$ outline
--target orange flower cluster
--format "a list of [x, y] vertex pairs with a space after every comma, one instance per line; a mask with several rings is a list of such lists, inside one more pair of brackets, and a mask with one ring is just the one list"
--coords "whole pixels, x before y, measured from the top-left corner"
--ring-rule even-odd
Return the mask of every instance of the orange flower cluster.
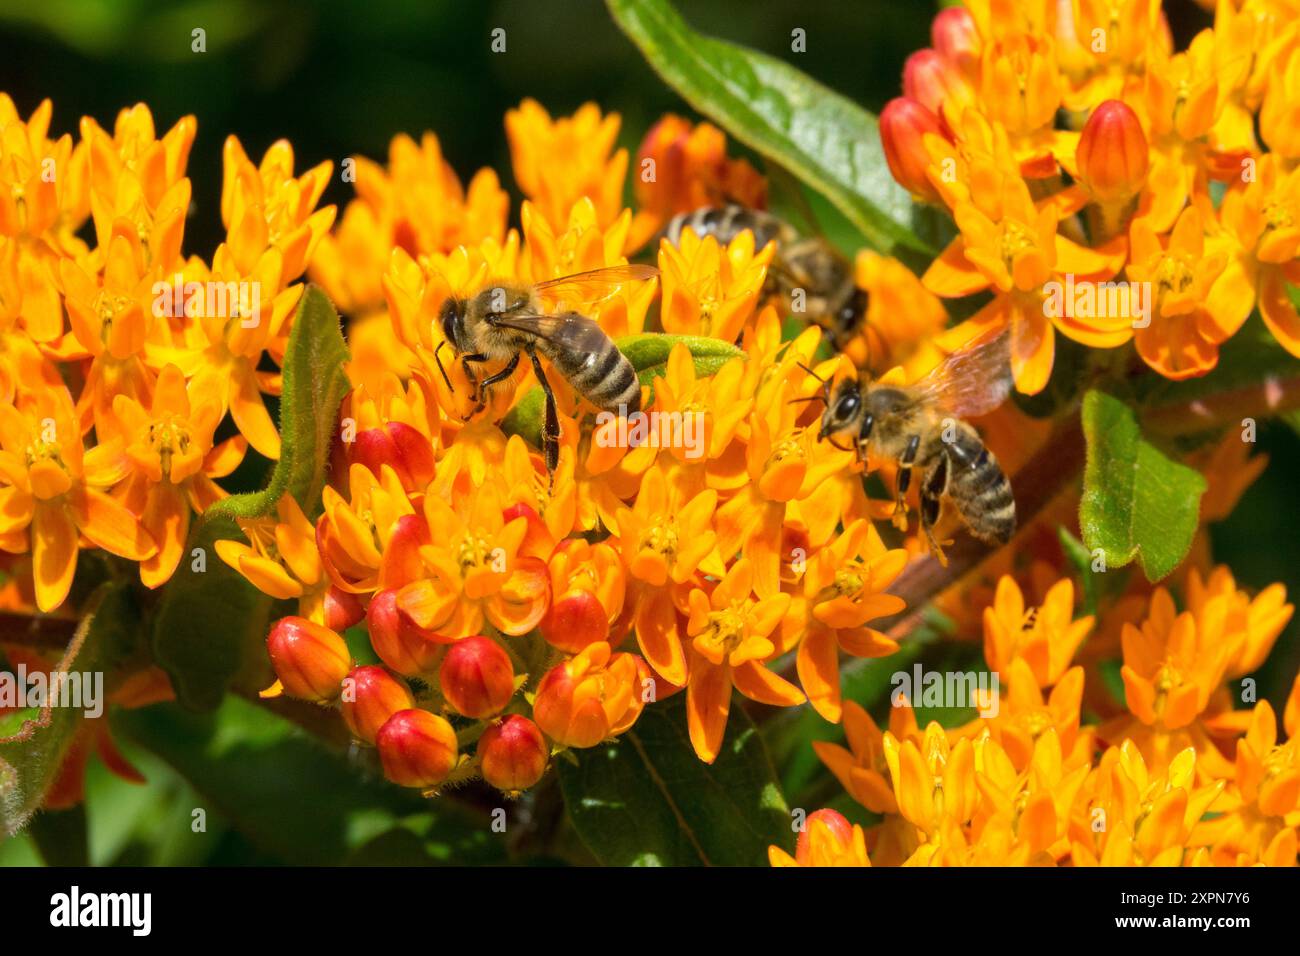
[[[282, 358], [289, 322], [303, 287], [297, 281], [335, 218], [333, 207], [315, 208], [331, 171], [329, 162], [296, 176], [290, 144], [276, 142], [255, 165], [233, 136], [225, 144], [221, 215], [228, 234], [209, 261], [181, 253], [192, 188], [184, 172], [197, 123], [186, 116], [160, 137], [144, 104], [121, 111], [111, 134], [90, 118], [82, 119], [79, 137], [50, 138], [51, 104], [46, 100], [24, 121], [7, 95], [0, 96], [0, 532], [5, 569], [32, 582], [30, 593], [42, 612], [61, 608], [72, 586], [79, 550], [96, 548], [138, 563], [141, 581], [153, 589], [168, 580], [179, 563], [190, 519], [225, 494], [215, 482], [238, 467], [249, 444], [271, 459], [279, 455], [279, 436], [261, 397], [279, 391], [279, 376], [265, 360]], [[229, 414], [239, 433], [218, 441], [217, 429]]]
[[881, 112], [882, 137], [893, 175], [918, 198], [950, 211], [960, 233], [923, 277], [930, 290], [948, 298], [989, 291], [993, 300], [943, 339], [952, 348], [992, 328], [1010, 329], [1015, 380], [1020, 391], [1031, 394], [1043, 389], [1053, 368], [1056, 332], [1091, 348], [1114, 348], [1132, 340], [1145, 363], [1171, 380], [1203, 375], [1216, 366], [1220, 345], [1240, 328], [1257, 304], [1266, 325], [1285, 349], [1300, 356], [1300, 317], [1286, 285], [1300, 278], [1300, 147], [1293, 105], [1300, 94], [1300, 27], [1293, 14], [1266, 0], [1217, 4], [1214, 27], [1196, 35], [1186, 50], [1176, 52], [1161, 6], [1148, 0], [1088, 0], [1070, 5], [1047, 0], [973, 0], [944, 10], [933, 20], [932, 47], [911, 55], [905, 68], [904, 93]]
[[[830, 720], [841, 716], [838, 653], [878, 657], [896, 646], [869, 623], [902, 610], [903, 601], [884, 593], [905, 564], [906, 552], [887, 548], [871, 524], [868, 500], [841, 479], [852, 456], [816, 439], [816, 408], [796, 401], [817, 384], [799, 366], [815, 361], [819, 330], [783, 342], [778, 312], [765, 304], [765, 279], [775, 248], [756, 249], [748, 231], [727, 246], [688, 233], [679, 248], [663, 243], [657, 254], [662, 281], [625, 284], [589, 313], [611, 337], [652, 331], [714, 339], [711, 365], [696, 359], [687, 340], [674, 342], [641, 405], [648, 416], [680, 425], [643, 441], [626, 438], [627, 421], [598, 422], [561, 376], [552, 372], [562, 431], [559, 464], [552, 477], [514, 422], [538, 386], [532, 370], [510, 374], [478, 411], [462, 363], [448, 360], [439, 315], [445, 302], [496, 284], [521, 285], [626, 263], [641, 228], [725, 191], [762, 192], [753, 169], [727, 160], [720, 132], [665, 118], [642, 150], [666, 175], [638, 184], [641, 212], [620, 208], [627, 159], [610, 151], [618, 120], [589, 106], [556, 121], [529, 101], [506, 119], [517, 181], [528, 197], [519, 211], [521, 230], [501, 231], [494, 177], [484, 171], [463, 195], [426, 135], [422, 162], [413, 162], [405, 138], [395, 140], [388, 170], [360, 163], [357, 198], [312, 265], [312, 275], [350, 304], [375, 348], [356, 349], [349, 371], [355, 387], [341, 414], [356, 425], [313, 528], [288, 497], [276, 518], [243, 528], [251, 543], [222, 542], [221, 556], [267, 594], [299, 600], [299, 615], [277, 623], [268, 642], [281, 691], [312, 700], [339, 701], [356, 737], [375, 744], [390, 779], [427, 790], [477, 774], [506, 791], [524, 789], [541, 776], [553, 748], [592, 747], [629, 729], [647, 704], [685, 690], [692, 745], [706, 762], [719, 755], [734, 691], [770, 706], [811, 703]], [[363, 620], [378, 665], [354, 660], [340, 632]], [[395, 197], [415, 191], [428, 201], [408, 209]], [[367, 264], [384, 262], [376, 281]], [[477, 739], [474, 757], [460, 751]]]
[[[983, 619], [985, 657], [999, 682], [978, 703], [984, 715], [961, 727], [919, 726], [909, 700], [898, 694], [885, 731], [858, 704], [845, 704], [846, 745], [816, 742], [817, 753], [854, 799], [881, 819], [864, 833], [832, 810], [810, 815], [796, 856], [801, 865], [1077, 865], [1295, 865], [1300, 824], [1300, 678], [1293, 686], [1282, 721], [1288, 740], [1280, 742], [1277, 715], [1266, 701], [1255, 702], [1252, 682], [1240, 680], [1263, 661], [1294, 611], [1277, 584], [1252, 599], [1239, 589], [1225, 567], [1206, 577], [1190, 572], [1180, 613], [1168, 591], [1156, 589], [1142, 619], [1122, 622], [1124, 704], [1107, 694], [1089, 696], [1115, 715], [1098, 726], [1083, 724], [1085, 667], [1072, 661], [1095, 624], [1092, 616], [1076, 617], [1074, 588], [1067, 578], [1051, 585], [1040, 607], [1029, 607], [1012, 577], [1002, 577]], [[1121, 617], [1142, 614], [1143, 601], [1115, 605]], [[790, 865], [785, 853], [773, 847], [773, 865]], [[1253, 706], [1234, 711], [1234, 696]]]

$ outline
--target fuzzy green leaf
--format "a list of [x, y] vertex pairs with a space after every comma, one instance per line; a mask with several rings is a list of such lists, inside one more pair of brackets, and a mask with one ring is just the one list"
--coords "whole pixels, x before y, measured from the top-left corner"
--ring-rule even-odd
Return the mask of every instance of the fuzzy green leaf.
[[1149, 581], [1158, 581], [1172, 572], [1187, 554], [1198, 526], [1200, 498], [1205, 489], [1205, 480], [1197, 471], [1167, 456], [1142, 436], [1135, 411], [1121, 399], [1095, 389], [1086, 394], [1083, 405], [1083, 426], [1088, 449], [1079, 522], [1085, 547], [1103, 552], [1107, 568], [1121, 567], [1137, 558]]
[[897, 246], [932, 255], [934, 251], [911, 230], [913, 202], [888, 171], [875, 116], [786, 63], [751, 49], [695, 33], [665, 0], [606, 0], [613, 17], [658, 74], [696, 110], [716, 122], [737, 139], [784, 168], [827, 197], [878, 251], [895, 251]]
[[[48, 698], [40, 708], [30, 708], [19, 727], [7, 728], [0, 738], [0, 833], [17, 834], [45, 799], [85, 717], [85, 708], [52, 705]], [[127, 589], [105, 586], [92, 599], [90, 609], [52, 673], [56, 675], [81, 675], [64, 685], [71, 691], [74, 687], [86, 687], [85, 680], [100, 676], [98, 707], [106, 707], [106, 697], [113, 689], [108, 679], [116, 664], [128, 658], [140, 613]], [[89, 703], [84, 689], [81, 702]]]
[[578, 764], [562, 759], [556, 761], [566, 805], [576, 829], [597, 858], [606, 865], [765, 865], [768, 846], [792, 844], [791, 818], [759, 732], [737, 704], [733, 704], [721, 752], [712, 765], [700, 761], [690, 745], [683, 692], [664, 702], [648, 705], [634, 727], [614, 743], [574, 752]]
[[336, 413], [349, 385], [342, 366], [348, 355], [340, 330], [338, 315], [322, 290], [310, 285], [303, 294], [288, 342], [283, 369], [283, 390], [280, 410], [281, 456], [264, 491], [231, 496], [212, 506], [195, 525], [178, 570], [167, 585], [157, 615], [153, 635], [155, 659], [170, 675], [179, 700], [193, 709], [213, 709], [232, 682], [249, 689], [267, 680], [265, 655], [260, 652], [272, 601], [217, 557], [214, 542], [225, 539], [244, 540], [236, 520], [271, 515], [282, 494], [291, 493], [309, 516], [316, 514], [326, 478]]

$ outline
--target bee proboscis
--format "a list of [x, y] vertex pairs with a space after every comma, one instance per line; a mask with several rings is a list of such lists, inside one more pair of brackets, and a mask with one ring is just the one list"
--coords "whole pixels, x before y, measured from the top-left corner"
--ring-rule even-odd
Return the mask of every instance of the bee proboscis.
[[854, 377], [824, 384], [823, 399], [825, 403], [819, 437], [837, 445], [846, 438], [862, 463], [869, 453], [898, 463], [894, 522], [905, 528], [907, 508], [905, 498], [915, 471], [919, 478], [920, 526], [934, 555], [943, 563], [945, 559], [939, 541], [957, 519], [977, 538], [991, 544], [1005, 544], [1016, 528], [1015, 503], [1010, 483], [977, 431], [963, 419], [990, 412], [1006, 399], [1011, 385], [1008, 336], [1005, 332], [981, 337], [951, 355], [924, 378], [909, 386], [891, 386]]
[[[490, 281], [469, 297], [449, 297], [442, 307], [439, 320], [445, 341], [435, 351], [435, 359], [449, 389], [453, 387], [438, 355], [444, 344], [451, 348], [474, 389], [475, 413], [485, 407], [491, 387], [509, 379], [517, 370], [521, 355], [527, 355], [546, 398], [541, 440], [547, 468], [553, 475], [559, 459], [559, 420], [553, 391], [538, 356], [545, 358], [579, 395], [600, 410], [627, 415], [640, 410], [640, 385], [633, 366], [599, 325], [584, 313], [617, 294], [628, 283], [652, 279], [658, 275], [656, 267], [624, 264], [565, 276], [529, 285], [511, 281]], [[474, 369], [476, 365], [504, 362], [501, 368], [479, 381]]]

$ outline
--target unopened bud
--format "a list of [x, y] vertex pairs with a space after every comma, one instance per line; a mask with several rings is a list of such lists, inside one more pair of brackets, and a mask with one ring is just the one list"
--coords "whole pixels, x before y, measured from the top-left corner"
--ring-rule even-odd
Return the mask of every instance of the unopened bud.
[[594, 642], [607, 641], [609, 634], [609, 624], [607, 612], [596, 595], [585, 589], [575, 588], [554, 599], [539, 627], [540, 632], [545, 640], [553, 646], [567, 653], [578, 653]]
[[358, 596], [343, 590], [334, 585], [326, 590], [323, 599], [325, 620], [326, 626], [337, 632], [343, 632], [360, 622], [365, 617], [365, 608]]
[[1076, 150], [1076, 161], [1080, 179], [1098, 202], [1105, 204], [1124, 203], [1143, 188], [1150, 165], [1148, 144], [1137, 116], [1129, 106], [1118, 100], [1108, 100], [1097, 106], [1083, 128]]
[[932, 45], [944, 63], [956, 69], [967, 78], [973, 80], [977, 75], [980, 53], [980, 39], [975, 21], [969, 10], [958, 5], [942, 9], [932, 21], [931, 32]]
[[539, 683], [532, 715], [545, 734], [562, 745], [581, 748], [594, 746], [607, 738], [618, 735], [631, 726], [640, 714], [643, 704], [640, 693], [642, 672], [640, 658], [628, 653], [612, 654], [608, 643], [599, 642], [591, 645], [575, 657], [552, 668]]
[[434, 455], [430, 440], [414, 427], [400, 422], [386, 422], [383, 426], [359, 432], [352, 447], [352, 461], [363, 465], [379, 478], [381, 465], [389, 465], [395, 472], [406, 492], [424, 492], [434, 475], [435, 468]]
[[344, 696], [341, 707], [344, 720], [355, 737], [368, 743], [374, 743], [379, 730], [389, 718], [398, 712], [414, 707], [415, 701], [407, 685], [380, 666], [368, 665], [354, 668], [348, 676], [352, 682], [352, 693]]
[[532, 720], [517, 714], [513, 714], [485, 729], [476, 747], [482, 774], [487, 783], [501, 790], [509, 792], [527, 789], [541, 778], [546, 769], [549, 749], [540, 730]]
[[298, 616], [289, 616], [278, 621], [272, 626], [267, 639], [268, 653], [277, 676], [286, 693], [294, 697], [315, 701], [333, 700], [339, 695], [342, 681], [351, 666], [350, 654], [342, 637], [328, 628]]
[[435, 669], [445, 645], [452, 640], [417, 626], [397, 605], [395, 588], [376, 592], [370, 603], [366, 619], [372, 647], [383, 662], [394, 671], [405, 676], [412, 677], [430, 673]]
[[916, 100], [906, 97], [892, 99], [879, 116], [879, 129], [888, 166], [896, 181], [919, 199], [934, 202], [939, 200], [939, 194], [927, 177], [927, 170], [931, 162], [924, 140], [926, 134], [944, 135], [936, 115]]
[[796, 842], [796, 860], [800, 865], [809, 866], [812, 862], [814, 823], [821, 823], [826, 827], [833, 841], [845, 849], [849, 846], [853, 837], [853, 828], [849, 820], [840, 813], [832, 809], [820, 809], [808, 815], [804, 829], [799, 835]]
[[946, 101], [962, 102], [969, 98], [969, 92], [962, 77], [934, 49], [924, 48], [913, 53], [906, 59], [903, 76], [903, 89], [904, 97], [915, 100], [937, 116], [941, 113]]
[[449, 647], [439, 673], [440, 686], [447, 701], [459, 714], [476, 719], [499, 713], [509, 702], [514, 692], [514, 672], [509, 656], [503, 648], [490, 638], [483, 636], [472, 636], [461, 639]]
[[376, 744], [386, 778], [398, 785], [417, 788], [429, 788], [441, 783], [457, 764], [457, 744], [454, 730], [445, 719], [422, 709], [412, 708], [400, 711], [389, 718], [378, 731]]

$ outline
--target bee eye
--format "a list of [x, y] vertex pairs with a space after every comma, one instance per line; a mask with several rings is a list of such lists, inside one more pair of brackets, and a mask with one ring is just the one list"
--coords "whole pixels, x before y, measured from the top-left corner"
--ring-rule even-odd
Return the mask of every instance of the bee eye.
[[847, 418], [854, 416], [860, 406], [860, 399], [858, 395], [854, 394], [850, 394], [845, 396], [840, 400], [838, 410], [840, 417]]

